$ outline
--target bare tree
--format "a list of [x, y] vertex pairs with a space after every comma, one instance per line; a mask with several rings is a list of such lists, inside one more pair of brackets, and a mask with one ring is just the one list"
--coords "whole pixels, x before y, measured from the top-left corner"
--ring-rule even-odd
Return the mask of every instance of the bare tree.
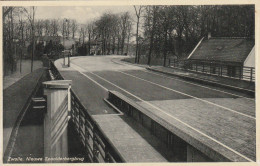
[[19, 32], [20, 40], [20, 45], [21, 49], [20, 54], [20, 74], [22, 71], [22, 63], [23, 53], [23, 49], [25, 45], [24, 33], [25, 25], [25, 21], [23, 19], [24, 14], [23, 9], [24, 8], [20, 8], [18, 16], [19, 16], [19, 28], [20, 32], [19, 30], [20, 34]]
[[51, 20], [47, 19], [45, 20], [44, 21], [44, 25], [43, 26], [44, 30], [44, 34], [45, 36], [49, 36], [50, 34], [51, 29], [50, 26], [50, 21]]
[[154, 42], [154, 37], [156, 28], [156, 24], [158, 12], [158, 6], [149, 6], [147, 7], [146, 7], [148, 20], [147, 24], [148, 28], [150, 34], [149, 35], [150, 42], [148, 55], [148, 59], [147, 64], [150, 65], [151, 65], [151, 56], [153, 48]]
[[33, 62], [34, 58], [35, 44], [35, 17], [36, 7], [32, 6], [34, 7], [30, 7], [29, 10], [25, 8], [24, 12], [25, 11], [26, 12], [29, 23], [30, 21], [31, 31], [32, 47], [31, 54], [31, 73], [33, 70]]
[[92, 22], [87, 25], [88, 40], [88, 52], [89, 50], [88, 54], [90, 55], [91, 54], [90, 50], [91, 52], [91, 42], [94, 36], [93, 33], [94, 35], [94, 23]]
[[80, 27], [80, 32], [79, 30], [80, 37], [82, 40], [81, 39], [83, 45], [84, 43], [85, 45], [85, 40], [87, 32], [86, 27], [86, 25], [82, 24]]
[[12, 54], [13, 38], [14, 34], [13, 33], [13, 26], [14, 28], [13, 21], [13, 12], [14, 8], [12, 7], [3, 7], [3, 45], [4, 57], [3, 55], [4, 61], [3, 69], [4, 73], [4, 76], [7, 75], [9, 65], [11, 65], [11, 73], [13, 70], [13, 52]]
[[8, 13], [12, 11], [14, 8], [15, 7], [7, 7], [3, 6], [3, 22], [5, 22], [5, 19]]
[[143, 7], [144, 6], [139, 6], [139, 8], [136, 6], [134, 6], [135, 12], [137, 18], [136, 29], [136, 50], [135, 63], [139, 63], [138, 46], [139, 48], [139, 27], [140, 19]]
[[130, 20], [130, 16], [129, 12], [126, 12], [122, 14], [120, 19], [121, 35], [121, 53], [122, 55], [124, 51], [125, 41], [127, 34], [127, 28], [130, 23], [129, 24]]
[[43, 36], [43, 30], [44, 24], [43, 20], [36, 20], [35, 23], [35, 28], [36, 36]]
[[58, 36], [59, 28], [60, 28], [59, 24], [59, 20], [57, 19], [52, 19], [51, 21], [50, 19], [50, 23], [49, 27], [51, 36]]
[[69, 37], [70, 37], [71, 31], [71, 21], [69, 19], [65, 19], [65, 24], [66, 36]]
[[74, 18], [71, 22], [71, 26], [72, 36], [73, 40], [75, 37], [75, 33], [77, 32], [78, 26], [77, 22]]
[[130, 20], [127, 25], [127, 46], [126, 51], [127, 55], [128, 53], [129, 46], [130, 38], [132, 35], [132, 26], [133, 24]]

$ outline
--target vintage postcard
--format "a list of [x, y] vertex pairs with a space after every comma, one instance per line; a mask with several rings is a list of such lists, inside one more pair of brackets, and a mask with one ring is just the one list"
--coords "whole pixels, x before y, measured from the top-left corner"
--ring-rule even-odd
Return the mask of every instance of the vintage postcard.
[[234, 165], [259, 165], [259, 113], [257, 99], [259, 39], [259, 1], [186, 1], [182, 2], [170, 1], [63, 1], [1, 1], [1, 53], [2, 73], [1, 152], [1, 164], [57, 164], [128, 163], [142, 164], [203, 165], [215, 164]]

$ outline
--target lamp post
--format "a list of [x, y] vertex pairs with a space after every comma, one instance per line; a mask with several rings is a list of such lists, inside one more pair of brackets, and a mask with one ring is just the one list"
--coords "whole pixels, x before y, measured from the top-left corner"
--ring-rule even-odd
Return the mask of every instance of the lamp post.
[[[70, 56], [71, 52], [69, 52], [68, 55], [68, 67], [70, 67]], [[70, 20], [66, 19], [66, 23], [70, 22], [68, 21]], [[67, 28], [70, 28], [68, 26], [67, 24]]]
[[[15, 43], [15, 57], [13, 59], [15, 62], [15, 66], [16, 65], [16, 61], [15, 60], [17, 55], [17, 44], [19, 41], [19, 39], [13, 39], [13, 43]], [[20, 74], [21, 72], [21, 55], [20, 57]], [[13, 68], [13, 63], [12, 65], [12, 70]], [[16, 70], [16, 69], [15, 68], [15, 70]]]
[[[67, 28], [69, 28], [67, 24], [68, 24], [69, 20], [66, 18], [64, 18], [63, 23], [64, 28], [62, 29], [64, 30], [63, 35], [63, 40], [64, 52], [63, 56], [64, 54], [64, 67], [65, 65], [65, 49], [66, 51], [65, 42], [64, 36], [65, 34], [65, 28], [67, 31]], [[69, 51], [68, 58], [68, 67], [70, 67], [70, 53]], [[65, 20], [65, 24], [64, 22]], [[67, 35], [66, 37], [68, 37]]]
[[[66, 31], [65, 33], [67, 20], [65, 17], [63, 20], [63, 44], [64, 48], [63, 55], [63, 61], [65, 67], [65, 35]], [[64, 22], [65, 20], [65, 24]]]
[[63, 61], [64, 59], [63, 63], [65, 66], [65, 44], [64, 46], [65, 43], [64, 38], [65, 32], [64, 19], [63, 22]]

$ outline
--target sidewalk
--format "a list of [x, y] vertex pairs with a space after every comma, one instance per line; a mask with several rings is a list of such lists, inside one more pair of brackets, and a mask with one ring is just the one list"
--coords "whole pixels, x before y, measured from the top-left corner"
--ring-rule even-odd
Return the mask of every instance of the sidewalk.
[[[18, 128], [22, 121], [27, 109], [26, 106], [30, 103], [32, 95], [36, 93], [38, 83], [40, 80], [46, 69], [40, 68], [25, 76], [17, 81], [7, 88], [3, 90], [3, 152], [5, 152], [9, 142], [10, 142], [10, 139], [15, 139], [15, 135], [17, 135]], [[27, 132], [31, 132], [31, 130], [27, 130]], [[27, 139], [31, 139], [33, 138], [29, 138]]]
[[[12, 85], [13, 84], [21, 79], [28, 74], [31, 73], [31, 60], [23, 60], [22, 63], [22, 69], [20, 73], [20, 65], [21, 64], [17, 63], [17, 67], [16, 71], [11, 74], [4, 77], [3, 78], [3, 89], [5, 89]], [[34, 61], [34, 65], [33, 69], [34, 71], [38, 69], [43, 67], [43, 65], [42, 61], [38, 60], [36, 60]]]
[[255, 95], [255, 83], [253, 82], [245, 81], [232, 78], [222, 77], [204, 74], [202, 73], [196, 73], [187, 71], [180, 69], [167, 67], [157, 66], [153, 66], [145, 68], [152, 71], [158, 72], [169, 75], [180, 77], [188, 80], [202, 83], [215, 86], [222, 87], [239, 91], [249, 94], [253, 96]]

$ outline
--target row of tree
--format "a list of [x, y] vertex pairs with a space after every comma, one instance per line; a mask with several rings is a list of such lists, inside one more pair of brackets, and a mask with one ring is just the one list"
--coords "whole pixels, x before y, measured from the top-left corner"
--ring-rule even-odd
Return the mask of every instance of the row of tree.
[[[200, 39], [205, 36], [210, 32], [214, 37], [253, 37], [255, 32], [254, 31], [255, 24], [254, 23], [254, 14], [255, 10], [253, 5], [220, 6], [213, 6], [141, 6], [135, 7], [137, 21], [136, 28], [137, 29], [136, 36], [136, 61], [138, 64], [139, 58], [138, 53], [147, 55], [148, 62], [146, 63], [151, 64], [151, 57], [164, 58], [164, 65], [166, 65], [166, 57], [172, 55], [176, 56], [178, 58], [185, 58], [192, 50]], [[139, 35], [138, 28], [143, 31], [142, 35]], [[142, 23], [140, 26], [139, 19], [142, 18]]]
[[[37, 40], [42, 37], [51, 36], [75, 37], [77, 32], [77, 27], [78, 25], [75, 19], [62, 19], [64, 20], [56, 19], [35, 19], [37, 7], [3, 7], [3, 56], [4, 61], [3, 66], [4, 75], [6, 75], [10, 72], [15, 72], [17, 64], [19, 58], [22, 64], [22, 59], [30, 57], [31, 61], [31, 72], [33, 69], [33, 63], [35, 58], [43, 53], [50, 52], [53, 50], [58, 50], [60, 53], [63, 47], [63, 46], [52, 42], [48, 43], [43, 47], [43, 43], [37, 43]], [[21, 64], [20, 65], [20, 71], [21, 69]]]
[[98, 19], [90, 23], [81, 25], [80, 28], [79, 35], [82, 42], [85, 43], [85, 39], [87, 38], [88, 39], [87, 43], [90, 51], [90, 49], [91, 45], [95, 44], [99, 44], [101, 48], [101, 54], [123, 54], [128, 52], [128, 48], [130, 39], [132, 34], [132, 20], [129, 12], [125, 12], [120, 14], [105, 13]]
[[31, 66], [31, 70], [33, 69], [33, 65], [34, 51], [35, 45], [33, 41], [34, 41], [35, 37], [34, 33], [35, 31], [35, 7], [28, 8], [18, 7], [3, 7], [3, 57], [4, 61], [3, 66], [4, 76], [10, 69], [12, 73], [16, 68], [16, 64], [19, 53], [20, 59], [22, 59], [22, 54], [23, 56], [26, 51], [26, 41], [31, 41], [32, 48], [31, 55], [32, 64]]
[[[91, 54], [90, 50], [93, 46], [101, 48], [100, 54], [128, 54], [130, 45], [135, 47], [135, 62], [139, 63], [140, 57], [147, 58], [147, 64], [151, 64], [151, 59], [154, 58], [164, 59], [164, 65], [166, 65], [166, 58], [173, 56], [180, 58], [185, 58], [192, 50], [200, 39], [211, 32], [212, 36], [231, 37], [254, 37], [255, 17], [254, 5], [231, 5], [225, 6], [221, 5], [207, 6], [183, 6], [133, 6], [135, 13], [125, 12], [117, 14], [111, 13], [105, 13], [99, 18], [89, 23], [84, 24], [80, 24], [74, 19], [41, 19], [35, 20], [36, 7], [3, 7], [3, 27], [4, 33], [3, 38], [5, 63], [14, 65], [17, 58], [16, 51], [17, 44], [21, 48], [25, 48], [26, 43], [30, 42], [30, 53], [32, 61], [35, 53], [36, 44], [35, 42], [38, 37], [47, 36], [60, 36], [73, 38], [78, 41], [77, 45], [81, 51], [87, 54]], [[51, 49], [49, 44], [47, 49], [41, 47], [42, 51]], [[21, 49], [22, 53], [18, 53], [22, 55], [25, 50]]]

